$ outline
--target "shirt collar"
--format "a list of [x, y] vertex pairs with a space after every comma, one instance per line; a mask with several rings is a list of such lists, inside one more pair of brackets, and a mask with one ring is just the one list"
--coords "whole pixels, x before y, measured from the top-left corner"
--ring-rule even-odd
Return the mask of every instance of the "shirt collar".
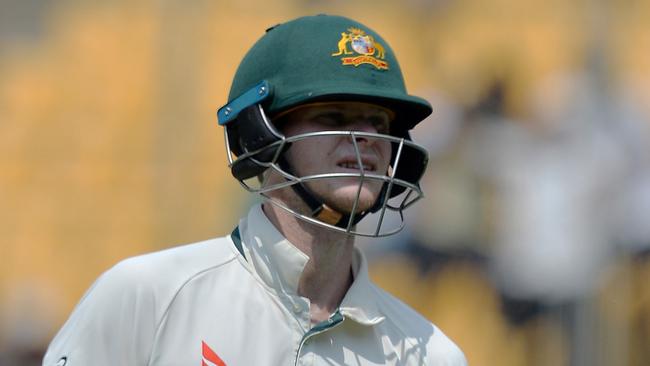
[[244, 253], [254, 270], [266, 287], [272, 290], [292, 296], [297, 295], [298, 282], [301, 274], [310, 257], [298, 249], [286, 239], [282, 235], [268, 219], [262, 209], [261, 204], [256, 204], [249, 212], [246, 218], [240, 221], [240, 228], [242, 236]]
[[[299, 278], [303, 271], [309, 257], [284, 238], [262, 211], [261, 203], [251, 208], [246, 218], [242, 219], [239, 225], [242, 237], [244, 253], [253, 270], [267, 288], [278, 295], [287, 295], [291, 298], [296, 298]], [[385, 318], [380, 312], [377, 306], [374, 286], [369, 280], [367, 264], [365, 257], [359, 249], [355, 247], [352, 266], [354, 279], [339, 308], [343, 316], [365, 325], [372, 325], [380, 323]]]

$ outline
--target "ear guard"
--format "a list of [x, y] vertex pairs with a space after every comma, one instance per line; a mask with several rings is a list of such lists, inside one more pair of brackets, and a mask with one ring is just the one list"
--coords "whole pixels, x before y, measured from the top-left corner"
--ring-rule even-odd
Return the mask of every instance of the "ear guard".
[[[400, 156], [398, 160], [397, 154], [398, 152], [396, 148], [392, 148], [391, 163], [399, 163], [399, 167], [392, 166], [393, 169], [396, 169], [395, 178], [401, 180], [411, 183], [419, 187], [419, 182], [425, 172], [428, 162], [428, 155], [422, 151], [414, 149], [405, 149], [400, 152]], [[392, 198], [399, 195], [405, 191], [406, 187], [401, 185], [394, 185], [391, 190], [389, 198]], [[394, 131], [390, 134], [396, 137], [403, 138], [408, 141], [412, 141], [411, 137], [408, 131], [404, 130], [399, 131]]]
[[[225, 127], [229, 152], [235, 154], [239, 158], [231, 162], [231, 174], [240, 181], [252, 178], [264, 172], [267, 168], [268, 164], [274, 161], [282, 153], [277, 151], [281, 145], [276, 143], [284, 139], [283, 135], [272, 125], [265, 113], [261, 103], [270, 96], [270, 88], [267, 81], [263, 81], [228, 104], [218, 110], [219, 124]], [[289, 147], [285, 146], [283, 150]]]
[[[284, 136], [274, 128], [266, 116], [262, 107], [259, 103], [245, 108], [240, 112], [235, 122], [226, 126], [229, 143], [233, 153], [241, 158], [237, 159], [232, 163], [231, 172], [234, 177], [239, 180], [245, 180], [262, 174], [267, 168], [269, 163], [275, 162], [281, 153], [289, 147], [289, 144], [275, 144], [279, 141], [283, 140]], [[281, 148], [283, 151], [276, 151]]]

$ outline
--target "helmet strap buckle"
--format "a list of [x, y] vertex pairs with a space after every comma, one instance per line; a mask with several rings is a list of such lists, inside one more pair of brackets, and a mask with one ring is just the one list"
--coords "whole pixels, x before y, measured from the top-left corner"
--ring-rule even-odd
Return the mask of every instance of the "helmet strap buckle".
[[343, 214], [331, 208], [325, 204], [321, 204], [317, 209], [312, 212], [312, 217], [329, 224], [334, 225], [338, 224], [344, 216]]

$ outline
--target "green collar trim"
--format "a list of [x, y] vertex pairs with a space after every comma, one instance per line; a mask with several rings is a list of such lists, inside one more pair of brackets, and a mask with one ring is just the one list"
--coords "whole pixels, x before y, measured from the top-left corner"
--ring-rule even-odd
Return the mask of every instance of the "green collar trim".
[[303, 336], [296, 354], [296, 358], [294, 366], [298, 364], [298, 360], [300, 356], [303, 347], [305, 343], [309, 338], [313, 337], [318, 334], [322, 333], [342, 323], [345, 318], [341, 313], [339, 308], [335, 313], [331, 315], [328, 319], [317, 324], [313, 327]]
[[230, 235], [233, 242], [236, 248], [245, 260], [247, 261], [246, 257], [244, 253], [242, 243], [239, 227], [237, 225]]
[[331, 315], [328, 319], [319, 323], [315, 325], [304, 335], [303, 339], [306, 339], [312, 336], [323, 332], [339, 324], [344, 320], [344, 316], [341, 313], [339, 308], [337, 311]]

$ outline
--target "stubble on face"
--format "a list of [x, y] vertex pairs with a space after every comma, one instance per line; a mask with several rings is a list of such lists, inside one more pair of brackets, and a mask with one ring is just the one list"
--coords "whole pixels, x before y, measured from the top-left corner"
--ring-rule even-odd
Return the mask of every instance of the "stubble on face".
[[[308, 189], [330, 207], [340, 212], [351, 212], [357, 201], [356, 212], [366, 211], [374, 205], [380, 194], [384, 181], [367, 177], [363, 180], [358, 176], [361, 170], [358, 163], [360, 158], [365, 174], [385, 176], [390, 162], [391, 150], [389, 141], [358, 136], [355, 143], [349, 133], [344, 135], [311, 137], [295, 141], [285, 154], [285, 158], [298, 177], [330, 173], [346, 173], [358, 175], [349, 177], [336, 177], [310, 180], [305, 183]], [[385, 112], [383, 108], [363, 103], [338, 103], [301, 108], [282, 120], [280, 127], [287, 137], [305, 133], [325, 131], [356, 131], [374, 133], [387, 133], [391, 117]]]

